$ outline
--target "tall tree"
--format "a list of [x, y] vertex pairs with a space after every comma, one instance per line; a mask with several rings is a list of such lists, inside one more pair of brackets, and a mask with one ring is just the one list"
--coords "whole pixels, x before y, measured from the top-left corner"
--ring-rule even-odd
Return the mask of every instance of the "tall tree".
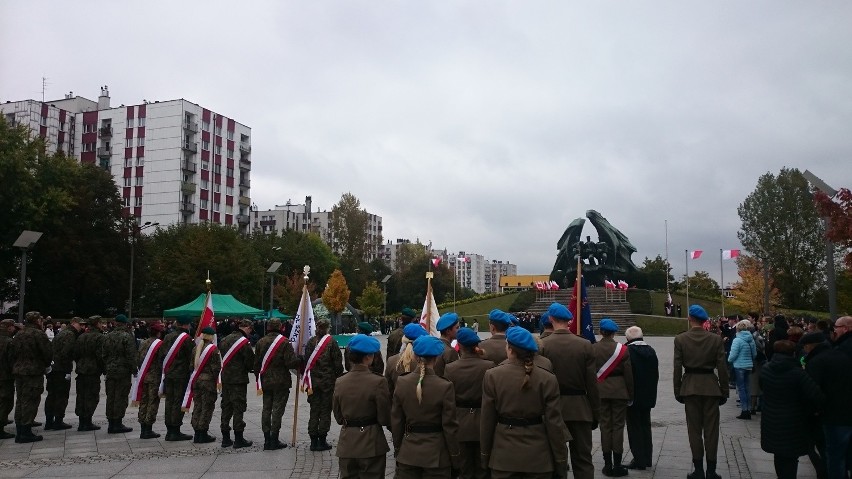
[[671, 274], [672, 268], [663, 257], [659, 254], [653, 259], [646, 257], [637, 274], [632, 276], [631, 280], [635, 282], [636, 287], [644, 289], [648, 289], [665, 290], [667, 281], [674, 287], [674, 276]]
[[783, 168], [777, 176], [767, 172], [759, 178], [756, 188], [738, 207], [738, 213], [742, 222], [738, 237], [745, 249], [751, 254], [767, 262], [785, 305], [794, 308], [810, 307], [816, 293], [823, 281], [822, 268], [824, 264], [824, 231], [808, 183], [799, 170]]
[[[294, 316], [298, 309], [302, 294], [302, 290], [304, 283], [304, 273], [294, 272], [289, 275], [281, 278], [274, 288], [274, 293], [277, 304], [279, 310], [287, 314]], [[309, 295], [313, 301], [316, 297], [316, 284], [310, 280], [307, 284]]]
[[[772, 277], [765, 278], [763, 265], [759, 259], [743, 254], [736, 259], [740, 281], [733, 283], [734, 297], [729, 301], [734, 305], [739, 307], [744, 311], [761, 313], [772, 310], [780, 301], [780, 295], [778, 290], [775, 286]], [[769, 306], [765, 305], [765, 288], [769, 288]]]
[[[689, 276], [689, 283], [688, 285], [690, 293], [696, 293], [711, 296], [720, 294], [719, 284], [705, 271], [696, 271], [693, 275]], [[685, 283], [683, 283], [683, 288], [679, 288], [685, 290]]]
[[334, 239], [333, 249], [339, 253], [340, 257], [354, 268], [361, 268], [365, 263], [367, 255], [366, 237], [369, 220], [369, 214], [361, 207], [359, 199], [349, 192], [342, 194], [340, 201], [332, 208], [332, 216], [330, 228]]
[[819, 213], [828, 220], [829, 227], [826, 233], [827, 237], [841, 247], [846, 249], [845, 260], [847, 267], [852, 269], [852, 191], [846, 188], [842, 188], [833, 199], [828, 197], [825, 193], [818, 191], [815, 195], [815, 199]]
[[376, 281], [371, 281], [364, 289], [362, 294], [357, 299], [358, 306], [364, 313], [368, 317], [374, 317], [378, 316], [382, 313], [382, 309], [384, 302], [383, 291]]
[[329, 279], [328, 283], [322, 294], [323, 303], [332, 316], [332, 332], [335, 334], [340, 331], [340, 316], [346, 307], [350, 297], [350, 292], [345, 278], [340, 270], [335, 269]]

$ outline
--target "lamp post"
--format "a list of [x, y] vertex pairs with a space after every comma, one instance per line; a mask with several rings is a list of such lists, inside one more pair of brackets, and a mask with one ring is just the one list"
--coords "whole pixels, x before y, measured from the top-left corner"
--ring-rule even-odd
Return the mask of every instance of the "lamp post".
[[274, 280], [274, 276], [283, 263], [280, 262], [273, 262], [271, 266], [268, 268], [267, 272], [270, 276], [269, 304], [269, 319], [272, 319], [273, 304]]
[[388, 280], [390, 279], [392, 275], [388, 274], [380, 281], [383, 285], [383, 316], [387, 316], [386, 305], [387, 295], [386, 288]]
[[32, 249], [43, 233], [39, 232], [24, 230], [14, 243], [13, 246], [21, 249], [21, 277], [19, 287], [20, 293], [18, 307], [18, 322], [23, 324], [25, 299], [26, 279], [27, 254], [28, 250]]
[[[835, 246], [830, 240], [826, 238], [825, 250], [826, 258], [826, 275], [830, 318], [832, 322], [837, 318], [836, 291], [836, 275], [834, 263], [834, 258]], [[828, 185], [822, 180], [806, 169], [802, 174], [814, 188], [822, 192], [832, 199], [837, 195], [838, 191]], [[824, 229], [828, 230], [829, 226], [829, 221], [827, 217], [822, 217]]]
[[145, 222], [142, 226], [137, 225], [135, 219], [134, 219], [131, 226], [131, 252], [130, 271], [129, 288], [128, 311], [128, 320], [132, 321], [133, 286], [134, 280], [135, 247], [135, 240], [137, 235], [143, 230], [151, 227], [155, 227], [159, 225], [159, 223], [153, 223], [149, 221]]

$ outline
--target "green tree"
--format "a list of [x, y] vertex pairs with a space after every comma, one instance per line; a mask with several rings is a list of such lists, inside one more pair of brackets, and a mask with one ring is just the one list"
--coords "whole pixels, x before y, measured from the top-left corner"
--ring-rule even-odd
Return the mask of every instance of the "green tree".
[[376, 281], [372, 281], [365, 287], [362, 294], [357, 299], [358, 306], [368, 318], [379, 316], [382, 312], [382, 308], [384, 303], [383, 291]]
[[663, 257], [659, 254], [653, 259], [646, 257], [637, 274], [633, 275], [631, 279], [635, 284], [636, 287], [643, 289], [665, 290], [667, 281], [669, 282], [670, 286], [674, 286], [674, 276], [671, 274], [672, 268]]
[[[274, 295], [278, 305], [278, 309], [286, 314], [294, 316], [297, 311], [300, 304], [304, 282], [304, 273], [294, 272], [293, 273], [280, 279], [274, 288]], [[312, 301], [317, 298], [316, 285], [313, 281], [309, 280], [307, 284], [309, 295]]]
[[340, 201], [332, 207], [330, 227], [334, 242], [333, 249], [339, 253], [340, 257], [354, 268], [360, 268], [364, 265], [367, 258], [367, 246], [366, 238], [369, 215], [361, 206], [358, 198], [347, 192], [342, 195]]
[[[418, 309], [423, 305], [427, 289], [426, 272], [430, 270], [432, 256], [425, 248], [412, 245], [406, 252], [405, 260], [402, 264], [403, 268], [390, 279], [394, 282], [393, 297], [389, 288], [388, 309], [392, 311], [398, 310], [405, 306], [412, 307]], [[453, 284], [454, 280], [452, 271], [442, 262], [436, 267], [431, 268], [434, 274], [432, 281], [433, 294], [437, 303], [441, 303], [452, 299]]]
[[332, 316], [332, 333], [337, 334], [340, 330], [340, 315], [346, 307], [350, 297], [350, 292], [345, 278], [340, 270], [336, 268], [328, 280], [328, 284], [322, 294], [323, 303]]
[[[718, 282], [711, 278], [706, 271], [697, 271], [691, 276], [689, 276], [689, 281], [688, 285], [690, 293], [694, 293], [708, 296], [712, 296], [721, 294]], [[683, 288], [685, 291], [685, 282]]]
[[738, 213], [742, 222], [738, 237], [745, 249], [753, 256], [767, 262], [784, 304], [792, 308], [806, 308], [812, 306], [814, 295], [824, 281], [822, 269], [824, 264], [824, 229], [818, 215], [813, 195], [806, 180], [798, 170], [783, 168], [777, 176], [767, 172], [759, 178], [756, 188], [738, 207]]

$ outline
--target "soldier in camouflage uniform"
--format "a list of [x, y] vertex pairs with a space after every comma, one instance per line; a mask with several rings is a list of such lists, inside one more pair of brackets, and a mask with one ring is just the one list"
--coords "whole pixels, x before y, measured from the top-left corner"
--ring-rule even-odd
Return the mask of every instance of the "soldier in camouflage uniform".
[[[249, 382], [248, 374], [253, 371], [255, 360], [255, 354], [248, 340], [254, 326], [251, 320], [242, 320], [235, 331], [219, 341], [219, 346], [223, 359], [221, 378], [222, 382], [221, 417], [222, 447], [242, 448], [251, 446], [252, 442], [244, 439], [243, 433], [246, 425], [243, 416], [247, 408], [247, 386]], [[228, 362], [224, 363], [225, 356], [241, 338], [247, 339], [234, 352]], [[230, 423], [233, 416], [234, 441], [230, 440]]]
[[[166, 441], [180, 441], [193, 439], [193, 436], [181, 433], [180, 428], [183, 422], [184, 412], [180, 407], [190, 378], [194, 344], [191, 339], [187, 339], [176, 353], [170, 369], [164, 372], [164, 420], [167, 430]], [[177, 319], [174, 324], [175, 330], [165, 336], [162, 346], [159, 351], [158, 360], [162, 366], [166, 355], [181, 333], [189, 333], [191, 318], [186, 315]]]
[[101, 429], [92, 423], [92, 417], [99, 402], [101, 383], [101, 377], [105, 371], [105, 366], [103, 356], [103, 330], [105, 326], [100, 316], [93, 316], [86, 320], [87, 330], [75, 341], [74, 354], [77, 366], [76, 391], [77, 396], [75, 412], [79, 419], [78, 431], [91, 431]]
[[209, 355], [209, 358], [205, 364], [201, 364], [201, 353], [214, 342], [215, 331], [211, 326], [202, 329], [201, 337], [202, 341], [196, 346], [193, 355], [193, 368], [196, 373], [196, 378], [192, 387], [194, 405], [191, 418], [191, 422], [194, 432], [193, 442], [199, 444], [214, 442], [217, 438], [209, 435], [209, 426], [215, 406], [217, 395], [217, 385], [219, 374], [221, 370], [221, 357], [219, 351], [215, 347]]
[[25, 328], [14, 336], [11, 345], [11, 353], [14, 361], [12, 371], [15, 378], [15, 386], [17, 393], [15, 413], [15, 420], [17, 432], [15, 443], [22, 443], [36, 442], [42, 440], [42, 436], [32, 434], [33, 423], [39, 407], [41, 396], [44, 390], [44, 375], [48, 372], [52, 359], [52, 350], [50, 342], [43, 330], [41, 314], [37, 312], [27, 312]]
[[83, 332], [79, 317], [73, 317], [65, 328], [56, 335], [52, 341], [53, 355], [53, 365], [52, 370], [47, 376], [47, 382], [46, 386], [47, 394], [44, 407], [46, 418], [44, 430], [61, 430], [70, 429], [72, 425], [64, 423], [64, 418], [68, 403], [71, 384], [71, 376], [74, 364], [74, 346], [78, 336]]
[[10, 353], [12, 338], [16, 329], [15, 321], [11, 319], [5, 319], [0, 322], [0, 421], [5, 421], [0, 423], [0, 439], [11, 439], [16, 435], [5, 432], [4, 427], [10, 413], [13, 409], [14, 403], [14, 377], [12, 373], [12, 359]]
[[[151, 362], [147, 373], [144, 378], [143, 383], [138, 386], [143, 390], [139, 407], [138, 420], [141, 429], [140, 438], [145, 439], [159, 438], [160, 434], [153, 432], [152, 428], [157, 416], [160, 402], [159, 387], [162, 376], [162, 363], [155, 358]], [[141, 343], [138, 353], [138, 364], [142, 364], [147, 353], [155, 339], [160, 339], [164, 330], [162, 323], [152, 323], [148, 328], [150, 337]]]
[[123, 420], [128, 406], [132, 377], [136, 375], [138, 370], [136, 344], [127, 317], [121, 313], [115, 317], [115, 328], [103, 338], [103, 355], [106, 366], [106, 378], [105, 382], [106, 396], [106, 416], [109, 422], [108, 433], [113, 434], [131, 432], [133, 429], [124, 425]]
[[290, 370], [298, 367], [300, 362], [288, 340], [284, 338], [274, 355], [270, 357], [266, 370], [260, 375], [262, 369], [264, 357], [277, 337], [281, 334], [281, 320], [273, 319], [267, 322], [267, 334], [256, 343], [255, 350], [255, 360], [254, 369], [256, 377], [260, 376], [262, 386], [263, 402], [261, 424], [265, 439], [264, 450], [274, 450], [286, 447], [279, 439], [279, 433], [292, 382]]
[[[330, 428], [333, 400], [334, 386], [337, 378], [343, 374], [343, 360], [341, 351], [336, 341], [332, 337], [327, 346], [317, 357], [314, 365], [310, 371], [311, 379], [311, 391], [309, 391], [307, 400], [310, 405], [310, 413], [308, 425], [308, 429], [311, 440], [310, 451], [324, 451], [332, 448], [327, 442], [327, 435]], [[309, 359], [320, 340], [328, 333], [329, 319], [321, 319], [317, 321], [317, 335], [309, 339], [305, 352], [305, 357]]]

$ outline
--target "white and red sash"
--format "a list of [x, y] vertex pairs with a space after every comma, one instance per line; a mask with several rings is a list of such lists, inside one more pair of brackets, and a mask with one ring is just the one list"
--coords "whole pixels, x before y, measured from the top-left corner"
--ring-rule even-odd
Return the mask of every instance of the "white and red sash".
[[222, 371], [224, 371], [226, 367], [233, 357], [245, 346], [249, 344], [249, 340], [242, 335], [228, 350], [223, 357], [222, 364], [218, 379], [218, 385], [221, 386], [222, 382]]
[[181, 407], [184, 412], [188, 411], [192, 403], [193, 395], [193, 387], [202, 371], [209, 361], [211, 357], [215, 354], [217, 349], [215, 345], [211, 343], [205, 347], [199, 356], [199, 361], [192, 373], [184, 395]]
[[159, 392], [161, 396], [164, 394], [164, 381], [167, 373], [171, 368], [172, 366], [178, 351], [182, 348], [183, 344], [189, 339], [189, 335], [184, 332], [179, 334], [165, 356], [162, 371], [162, 376], [159, 388]]
[[132, 406], [138, 406], [142, 398], [144, 380], [145, 380], [148, 374], [159, 349], [162, 345], [162, 340], [158, 339], [153, 340], [148, 349], [141, 365], [139, 373], [133, 383], [130, 394], [130, 399], [132, 403]]
[[287, 339], [280, 333], [274, 340], [264, 355], [261, 365], [261, 369], [257, 375], [256, 389], [258, 395], [263, 395], [262, 384], [262, 376], [266, 371], [273, 358], [282, 344], [286, 343]]
[[597, 382], [603, 382], [615, 369], [622, 361], [626, 355], [628, 351], [621, 343], [616, 342], [616, 346], [612, 355], [601, 367], [597, 372]]
[[332, 339], [331, 335], [327, 334], [320, 339], [319, 338], [318, 344], [310, 356], [305, 367], [302, 379], [302, 390], [306, 392], [309, 395], [313, 393], [312, 388], [311, 375], [311, 371], [317, 362], [319, 357], [324, 351], [328, 344]]

